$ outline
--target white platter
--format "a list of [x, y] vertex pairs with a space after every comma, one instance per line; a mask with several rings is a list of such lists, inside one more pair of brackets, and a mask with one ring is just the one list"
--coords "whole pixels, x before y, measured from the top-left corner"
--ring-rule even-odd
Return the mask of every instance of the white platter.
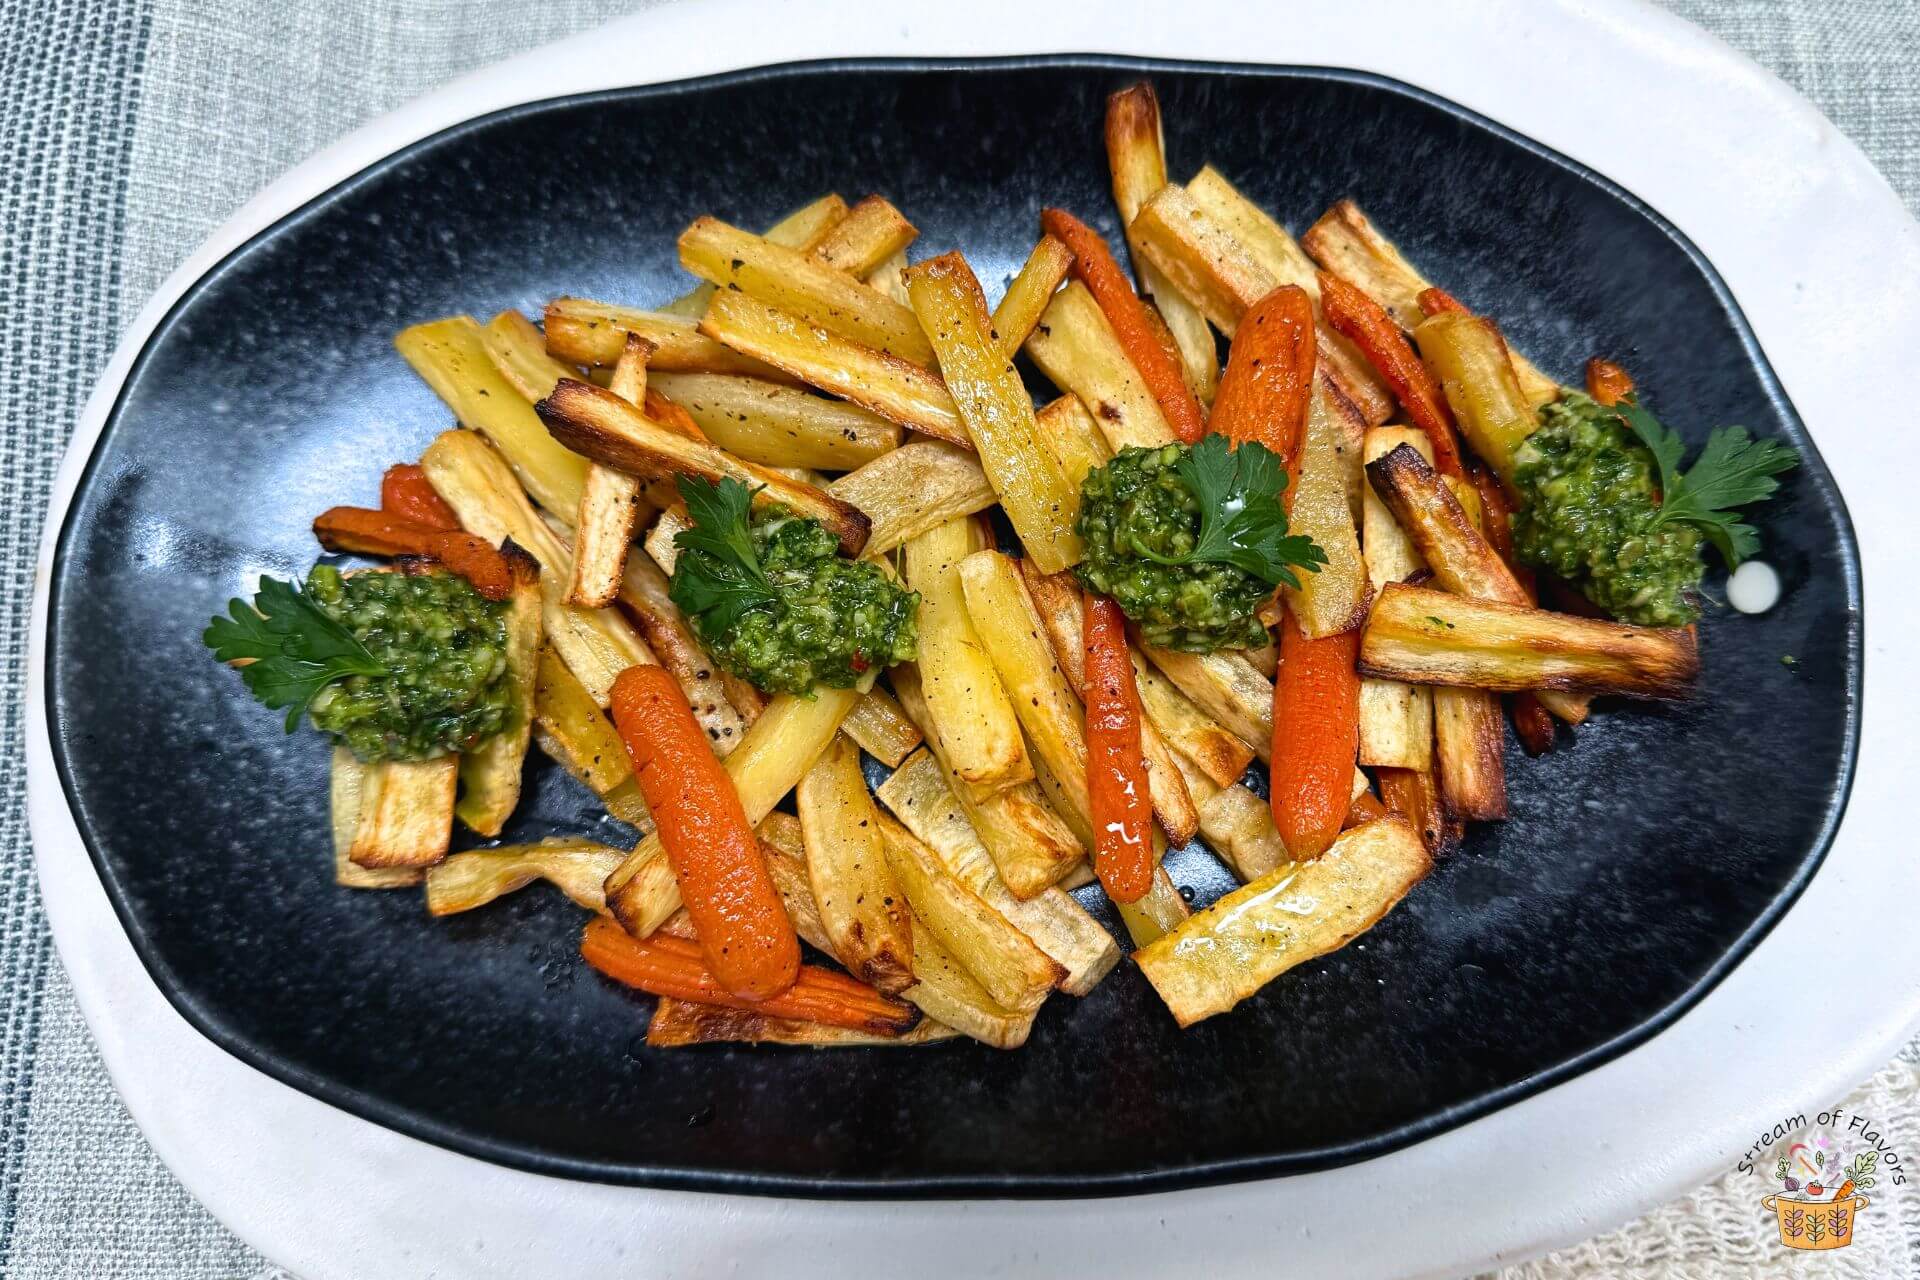
[[[1915, 877], [1910, 822], [1920, 612], [1896, 575], [1913, 567], [1908, 367], [1920, 345], [1920, 230], [1860, 153], [1790, 89], [1697, 29], [1639, 2], [1367, 0], [1270, 10], [1213, 0], [1068, 6], [982, 0], [947, 7], [733, 0], [670, 6], [531, 53], [461, 80], [364, 128], [295, 169], [249, 203], [187, 261], [140, 313], [90, 399], [57, 482], [36, 580], [29, 687], [29, 806], [44, 894], [56, 941], [115, 1084], [162, 1159], [221, 1220], [261, 1252], [306, 1277], [842, 1274], [899, 1267], [936, 1274], [1445, 1276], [1519, 1259], [1597, 1233], [1730, 1167], [1763, 1122], [1838, 1096], [1886, 1059], [1920, 1021], [1920, 933], [1909, 921]], [[1826, 865], [1773, 933], [1699, 1006], [1647, 1044], [1592, 1072], [1438, 1138], [1355, 1167], [1286, 1179], [1125, 1199], [885, 1203], [798, 1201], [605, 1187], [509, 1171], [408, 1139], [333, 1109], [244, 1066], [190, 1029], [151, 982], [120, 927], [73, 825], [52, 767], [44, 705], [46, 594], [53, 537], [131, 361], [168, 307], [197, 277], [258, 229], [389, 152], [469, 117], [529, 100], [770, 63], [842, 56], [981, 56], [1078, 51], [1355, 68], [1402, 79], [1481, 112], [1610, 176], [1676, 223], [1722, 273], [1835, 475], [1857, 524], [1869, 607], [1863, 741], [1851, 806]], [[1800, 959], [1815, 948], [1844, 984], [1810, 979]], [[1498, 1181], [1461, 1175], [1491, 1166], [1510, 1171]]]

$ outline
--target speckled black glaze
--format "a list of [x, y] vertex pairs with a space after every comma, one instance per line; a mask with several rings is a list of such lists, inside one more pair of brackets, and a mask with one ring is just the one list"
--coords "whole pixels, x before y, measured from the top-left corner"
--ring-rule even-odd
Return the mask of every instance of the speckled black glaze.
[[[49, 692], [56, 754], [79, 824], [124, 923], [159, 985], [196, 1026], [248, 1063], [362, 1116], [462, 1151], [543, 1172], [655, 1185], [814, 1195], [1103, 1194], [1327, 1167], [1426, 1137], [1580, 1071], [1645, 1038], [1706, 991], [1770, 925], [1820, 862], [1851, 778], [1861, 661], [1858, 561], [1841, 499], [1740, 317], [1707, 264], [1661, 219], [1593, 174], [1452, 106], [1379, 79], [1317, 71], [1169, 66], [1066, 57], [1006, 64], [801, 66], [529, 106], [461, 126], [379, 163], [253, 239], [186, 294], [134, 365], [60, 539], [53, 591]], [[1162, 93], [1176, 173], [1211, 161], [1296, 229], [1351, 194], [1439, 281], [1502, 319], [1517, 345], [1568, 378], [1595, 351], [1625, 359], [1663, 417], [1698, 443], [1710, 422], [1790, 436], [1807, 459], [1760, 522], [1786, 595], [1764, 619], [1712, 611], [1702, 627], [1706, 674], [1699, 701], [1667, 709], [1604, 705], [1574, 745], [1539, 761], [1510, 758], [1512, 818], [1484, 827], [1361, 942], [1279, 980], [1239, 1010], [1182, 1034], [1130, 965], [1085, 999], [1049, 1001], [1025, 1050], [1003, 1054], [965, 1043], [923, 1051], [645, 1050], [646, 1001], [582, 968], [575, 955], [581, 915], [542, 886], [461, 918], [428, 921], [415, 893], [345, 892], [330, 881], [323, 743], [309, 732], [290, 739], [200, 647], [203, 622], [260, 572], [299, 572], [316, 556], [307, 521], [330, 503], [373, 500], [382, 468], [415, 455], [449, 418], [389, 346], [398, 327], [445, 313], [538, 308], [558, 292], [643, 302], [679, 292], [673, 236], [704, 210], [755, 227], [819, 191], [885, 191], [921, 225], [918, 254], [964, 248], [993, 292], [1031, 247], [1042, 203], [1063, 204], [1115, 233], [1099, 130], [1104, 94], [1146, 69]], [[596, 805], [542, 762], [510, 837], [599, 830]], [[1189, 849], [1171, 865], [1203, 901], [1228, 886], [1209, 856]]]

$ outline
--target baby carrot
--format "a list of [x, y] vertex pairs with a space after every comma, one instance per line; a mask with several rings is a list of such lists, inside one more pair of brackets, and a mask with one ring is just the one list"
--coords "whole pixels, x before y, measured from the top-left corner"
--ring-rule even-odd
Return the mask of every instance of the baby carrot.
[[800, 966], [798, 939], [778, 895], [737, 792], [696, 721], [677, 680], [661, 666], [641, 665], [627, 668], [613, 684], [611, 703], [612, 716], [626, 745], [640, 790], [655, 818], [662, 844], [713, 974], [723, 989], [745, 1000], [762, 1001], [791, 987]]
[[1135, 903], [1152, 887], [1154, 867], [1151, 836], [1152, 810], [1141, 738], [1141, 709], [1126, 637], [1124, 616], [1111, 597], [1087, 594], [1083, 623], [1084, 679], [1089, 799], [1096, 843], [1094, 869], [1109, 897], [1118, 903]]
[[1269, 292], [1244, 314], [1235, 332], [1210, 419], [1211, 429], [1239, 444], [1252, 439], [1276, 453], [1291, 472], [1303, 436], [1314, 378], [1317, 340], [1311, 300], [1299, 286], [1286, 285]]
[[313, 523], [314, 533], [323, 546], [332, 551], [381, 556], [425, 556], [439, 561], [450, 571], [467, 579], [484, 598], [504, 601], [513, 591], [514, 575], [504, 553], [481, 538], [455, 529], [434, 528], [382, 511], [337, 506], [321, 514]]
[[1317, 857], [1337, 838], [1349, 809], [1358, 741], [1359, 678], [1355, 670], [1361, 635], [1359, 628], [1313, 640], [1304, 637], [1290, 608], [1282, 619], [1279, 662], [1274, 691], [1274, 737], [1271, 764], [1271, 799], [1277, 831], [1290, 854], [1299, 861]]
[[1074, 256], [1073, 273], [1084, 283], [1115, 332], [1128, 357], [1155, 398], [1178, 439], [1191, 445], [1206, 432], [1206, 422], [1197, 400], [1185, 382], [1179, 362], [1164, 348], [1144, 307], [1101, 236], [1065, 210], [1050, 207], [1041, 213], [1044, 230], [1065, 244]]
[[1611, 407], [1634, 393], [1635, 386], [1631, 376], [1620, 364], [1599, 357], [1589, 359], [1585, 368], [1585, 383], [1588, 394], [1599, 404]]
[[1422, 311], [1428, 316], [1445, 313], [1464, 315], [1474, 314], [1464, 304], [1445, 290], [1438, 287], [1429, 287], [1418, 294], [1417, 301]]
[[845, 975], [813, 966], [800, 966], [792, 986], [759, 1002], [745, 999], [727, 989], [709, 969], [700, 943], [659, 933], [646, 940], [636, 940], [612, 920], [598, 916], [588, 924], [581, 942], [582, 956], [592, 967], [613, 979], [651, 994], [884, 1034], [898, 1034], [917, 1022], [918, 1012]]
[[381, 486], [381, 510], [421, 525], [442, 530], [457, 530], [461, 527], [457, 515], [435, 490], [422, 467], [417, 464], [395, 464], [384, 473]]
[[1440, 386], [1389, 313], [1365, 293], [1334, 273], [1321, 272], [1318, 276], [1324, 313], [1330, 326], [1355, 344], [1392, 390], [1413, 424], [1424, 432], [1433, 445], [1435, 469], [1445, 475], [1463, 475], [1460, 453], [1451, 412]]

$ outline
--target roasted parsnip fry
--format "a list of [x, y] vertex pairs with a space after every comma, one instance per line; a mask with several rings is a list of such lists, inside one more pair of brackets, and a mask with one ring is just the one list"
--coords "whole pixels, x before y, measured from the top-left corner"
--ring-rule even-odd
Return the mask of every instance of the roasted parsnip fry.
[[1437, 782], [1437, 762], [1431, 759], [1424, 769], [1381, 768], [1376, 770], [1383, 804], [1389, 811], [1402, 815], [1421, 836], [1431, 856], [1438, 859], [1452, 853], [1464, 835], [1464, 819], [1449, 812]]
[[543, 648], [538, 661], [534, 700], [534, 739], [539, 746], [598, 796], [611, 815], [644, 833], [653, 829], [653, 821], [633, 779], [630, 763], [618, 734], [591, 695], [551, 648]]
[[1460, 431], [1478, 454], [1511, 488], [1515, 450], [1539, 425], [1536, 409], [1523, 393], [1505, 344], [1491, 320], [1448, 313], [1430, 317], [1413, 332], [1422, 358], [1439, 381]]
[[853, 404], [821, 398], [788, 386], [756, 379], [707, 374], [655, 374], [651, 384], [671, 401], [685, 408], [714, 444], [748, 461], [770, 466], [796, 466], [850, 472], [900, 446], [902, 428]]
[[776, 810], [768, 815], [756, 828], [762, 854], [789, 918], [800, 938], [823, 953], [832, 954], [834, 944], [828, 935], [813, 894], [802, 825], [796, 816]]
[[1001, 354], [1011, 360], [1033, 331], [1072, 264], [1072, 254], [1060, 240], [1044, 234], [1011, 283], [991, 316], [993, 338]]
[[472, 910], [541, 879], [552, 884], [578, 905], [590, 911], [604, 912], [603, 880], [624, 857], [626, 851], [589, 840], [569, 837], [455, 853], [428, 871], [424, 885], [428, 914], [442, 916]]
[[917, 915], [914, 922], [914, 984], [902, 997], [919, 1008], [934, 1025], [950, 1025], [961, 1034], [999, 1049], [1017, 1049], [1028, 1040], [1036, 1011], [1016, 1012], [1001, 1006]]
[[[487, 352], [480, 327], [471, 317], [458, 316], [410, 327], [395, 337], [394, 346], [451, 410], [461, 423], [485, 435], [502, 452], [535, 502], [569, 520], [576, 513], [589, 463], [547, 435], [530, 403], [495, 367]], [[469, 525], [467, 531], [487, 535]], [[552, 574], [555, 566], [542, 564]]]
[[928, 369], [935, 355], [913, 312], [848, 275], [808, 255], [706, 216], [692, 223], [678, 240], [680, 260], [688, 270], [715, 284], [720, 292], [737, 291], [849, 341]]
[[[1454, 593], [1521, 607], [1531, 606], [1532, 600], [1464, 507], [1455, 492], [1414, 447], [1404, 443], [1367, 465], [1372, 488], [1391, 510], [1397, 524], [1414, 545], [1439, 586]], [[1577, 724], [1587, 710], [1577, 694], [1541, 689], [1540, 701], [1563, 719]]]
[[1217, 786], [1231, 786], [1238, 782], [1255, 756], [1253, 749], [1214, 719], [1136, 650], [1132, 653], [1138, 691], [1146, 714], [1164, 740]]
[[985, 510], [996, 502], [996, 495], [978, 459], [969, 452], [939, 441], [915, 441], [876, 459], [830, 483], [828, 494], [861, 510], [872, 522], [865, 554], [872, 558], [904, 545], [908, 539], [955, 518]]
[[889, 863], [914, 912], [917, 926], [924, 926], [984, 988], [996, 1003], [1015, 1012], [1031, 1012], [1064, 978], [1064, 968], [944, 868], [935, 854], [901, 825], [883, 814], [877, 818]]
[[513, 546], [507, 557], [516, 579], [505, 615], [507, 672], [515, 688], [519, 708], [518, 721], [461, 755], [458, 776], [460, 794], [455, 816], [476, 834], [490, 838], [498, 835], [518, 803], [521, 791], [522, 769], [529, 742], [543, 629], [543, 604], [537, 580], [539, 568], [530, 556]]
[[[750, 822], [758, 824], [799, 781], [824, 750], [859, 697], [859, 690], [817, 687], [811, 700], [783, 694], [773, 699], [725, 764]], [[648, 835], [605, 882], [609, 910], [630, 933], [645, 938], [681, 906], [680, 894], [658, 836]]]
[[840, 221], [825, 233], [809, 254], [816, 262], [854, 277], [864, 277], [911, 244], [918, 235], [917, 228], [894, 206], [880, 195], [868, 195], [856, 203]]
[[1066, 971], [1060, 989], [1074, 996], [1087, 994], [1118, 961], [1120, 952], [1110, 936], [1075, 900], [1059, 888], [1047, 888], [1026, 899], [1016, 896], [1001, 878], [964, 805], [949, 785], [949, 775], [930, 751], [915, 752], [875, 793], [910, 831], [933, 851], [945, 869], [1028, 937]]
[[[590, 467], [583, 490], [573, 541], [573, 574], [568, 593], [569, 604], [599, 609], [614, 602], [640, 511], [642, 481], [637, 477], [596, 463]], [[645, 402], [647, 387], [646, 363], [653, 351], [652, 343], [629, 333], [622, 356], [615, 367], [607, 390], [637, 407]]]
[[959, 574], [960, 561], [991, 544], [987, 531], [971, 516], [954, 519], [910, 540], [903, 550], [907, 585], [920, 594], [918, 667], [929, 714], [942, 740], [948, 762], [970, 794], [981, 798], [1033, 778], [1015, 708], [988, 652], [971, 621]]
[[771, 470], [743, 462], [717, 447], [690, 439], [653, 423], [642, 411], [609, 392], [587, 383], [565, 380], [537, 408], [552, 434], [596, 461], [638, 475], [685, 475], [713, 480], [731, 477], [756, 488], [756, 502], [776, 504], [817, 520], [833, 532], [848, 555], [859, 555], [866, 542], [871, 522], [855, 507]]
[[[848, 216], [849, 210], [843, 197], [836, 193], [830, 193], [783, 217], [764, 233], [766, 239], [780, 245], [809, 253], [822, 242], [830, 231]], [[715, 288], [703, 281], [692, 290], [662, 307], [664, 312], [697, 320], [703, 315]]]
[[1073, 281], [1054, 296], [1026, 344], [1028, 354], [1055, 385], [1078, 396], [1092, 414], [1112, 452], [1131, 446], [1155, 447], [1171, 442], [1175, 438], [1161, 408], [1132, 364], [1097, 303], [1081, 282]]
[[877, 811], [860, 768], [859, 751], [844, 735], [837, 736], [798, 784], [796, 795], [813, 895], [835, 957], [855, 976], [887, 994], [898, 995], [913, 983], [911, 919], [906, 901], [891, 873], [880, 836]]
[[841, 731], [867, 753], [891, 768], [896, 767], [921, 744], [923, 737], [894, 698], [883, 689], [876, 686], [864, 694], [843, 723]]
[[544, 337], [536, 326], [517, 310], [498, 312], [481, 330], [482, 345], [496, 370], [530, 403], [543, 398], [562, 377], [578, 377], [578, 370], [556, 359], [547, 352]]
[[781, 369], [804, 382], [852, 402], [901, 425], [970, 449], [971, 441], [951, 395], [941, 378], [921, 365], [863, 345], [739, 292], [717, 293], [700, 325], [702, 332], [733, 349]]
[[906, 280], [915, 313], [938, 352], [943, 373], [984, 469], [1025, 549], [1048, 573], [1063, 570], [1081, 558], [1081, 543], [1073, 527], [1079, 508], [1079, 492], [1069, 487], [1051, 453], [1040, 443], [1032, 400], [1011, 363], [994, 345], [984, 297], [970, 267], [958, 253], [951, 253], [910, 267]]
[[570, 552], [533, 509], [509, 466], [474, 432], [455, 430], [442, 433], [422, 455], [421, 464], [437, 491], [456, 512], [466, 530], [495, 543], [511, 539], [540, 561], [544, 627], [549, 641], [600, 705], [605, 706], [613, 681], [627, 666], [655, 661], [647, 646], [614, 609], [584, 609], [566, 604], [562, 596], [572, 573]]
[[[1430, 767], [1433, 736], [1432, 694], [1426, 687], [1392, 680], [1364, 678], [1360, 690], [1359, 762], [1363, 765], [1422, 770]], [[1416, 549], [1370, 484], [1363, 491], [1362, 543], [1371, 589], [1377, 594], [1389, 582], [1404, 581], [1426, 568]], [[1417, 450], [1423, 458], [1430, 457], [1432, 445], [1424, 432], [1416, 428], [1392, 426], [1368, 430], [1364, 446], [1364, 460], [1370, 463], [1402, 444]]]
[[876, 289], [902, 305], [910, 305], [904, 283], [904, 272], [908, 264], [907, 254], [903, 250], [894, 254], [873, 271], [867, 274], [865, 281], [869, 287]]
[[1163, 866], [1156, 866], [1152, 888], [1144, 897], [1132, 903], [1114, 903], [1116, 909], [1136, 949], [1153, 944], [1180, 926], [1192, 913]]
[[1296, 485], [1291, 490], [1289, 509], [1290, 532], [1310, 536], [1328, 558], [1315, 572], [1299, 574], [1300, 588], [1284, 588], [1284, 594], [1304, 636], [1312, 640], [1356, 629], [1364, 622], [1370, 590], [1355, 528], [1354, 509], [1348, 498], [1346, 450], [1350, 447], [1333, 413], [1327, 384], [1317, 380], [1310, 402]]
[[[1028, 560], [1018, 562], [1028, 593], [1039, 616], [1056, 661], [1076, 695], [1084, 701], [1084, 604], [1078, 582], [1069, 574], [1044, 575]], [[1172, 845], [1183, 845], [1193, 839], [1199, 828], [1198, 812], [1170, 748], [1161, 735], [1142, 696], [1141, 748], [1148, 770], [1148, 786], [1156, 819]]]
[[1688, 696], [1699, 667], [1696, 643], [1689, 630], [1640, 627], [1461, 597], [1434, 589], [1392, 584], [1377, 601], [1364, 633], [1360, 662], [1364, 671], [1397, 679], [1499, 691], [1546, 689], [1670, 699]]
[[1198, 808], [1201, 833], [1210, 848], [1245, 882], [1249, 882], [1292, 860], [1274, 824], [1272, 806], [1238, 781], [1222, 788], [1187, 760], [1175, 757]]
[[1401, 819], [1391, 818], [1346, 830], [1322, 856], [1311, 863], [1285, 865], [1200, 911], [1162, 940], [1136, 953], [1135, 960], [1182, 1027], [1228, 1010], [1292, 967], [1341, 947], [1385, 916], [1430, 869], [1431, 860], [1417, 834]]
[[[1418, 296], [1432, 286], [1376, 228], [1354, 202], [1344, 199], [1331, 208], [1301, 239], [1305, 250], [1325, 269], [1349, 280], [1388, 310], [1404, 330], [1414, 331], [1426, 317]], [[1511, 354], [1516, 373], [1529, 401], [1537, 407], [1557, 399], [1562, 388], [1516, 351]]]
[[723, 676], [683, 615], [670, 599], [670, 584], [665, 574], [645, 555], [629, 555], [621, 579], [619, 599], [662, 666], [673, 672], [716, 753], [723, 758], [737, 747], [749, 722], [733, 703]]
[[670, 1048], [719, 1043], [771, 1044], [815, 1048], [911, 1047], [957, 1038], [958, 1032], [931, 1019], [923, 1019], [904, 1034], [890, 1036], [826, 1024], [777, 1017], [761, 1012], [692, 1002], [664, 996], [658, 1000], [645, 1037], [650, 1048]]
[[1197, 399], [1210, 404], [1219, 380], [1218, 347], [1199, 308], [1169, 282], [1159, 268], [1145, 258], [1130, 228], [1141, 206], [1168, 181], [1159, 104], [1152, 86], [1144, 81], [1109, 95], [1105, 126], [1105, 137], [1113, 193], [1123, 227], [1128, 228], [1128, 246], [1144, 292], [1150, 294], [1180, 352], [1184, 376]]
[[363, 867], [351, 860], [351, 852], [359, 827], [361, 804], [369, 774], [384, 766], [362, 762], [346, 746], [336, 746], [332, 754], [330, 770], [330, 809], [336, 883], [347, 888], [376, 889], [404, 888], [420, 883], [424, 872], [417, 866], [398, 866], [375, 868]]
[[1253, 751], [1263, 762], [1269, 760], [1273, 733], [1272, 707], [1273, 682], [1262, 676], [1245, 658], [1231, 651], [1197, 654], [1157, 648], [1140, 643], [1136, 634], [1136, 645], [1163, 674], [1201, 709]]
[[1505, 724], [1498, 699], [1483, 690], [1441, 686], [1432, 690], [1434, 729], [1434, 771], [1447, 813], [1462, 821], [1485, 821], [1505, 818], [1507, 810], [1503, 755]]
[[893, 668], [892, 679], [904, 709], [926, 735], [927, 746], [939, 761], [1002, 879], [1016, 897], [1032, 898], [1069, 875], [1075, 865], [1082, 864], [1088, 847], [1047, 801], [1036, 782], [1022, 783], [977, 801], [969, 796], [946, 760], [945, 747], [929, 718], [918, 672], [912, 663]]
[[1088, 472], [1106, 463], [1113, 456], [1091, 415], [1077, 395], [1067, 392], [1038, 410], [1037, 419], [1041, 441], [1052, 454], [1070, 488], [1078, 492]]
[[618, 361], [627, 333], [636, 333], [655, 345], [655, 353], [649, 363], [651, 371], [700, 372], [792, 381], [790, 374], [738, 352], [700, 331], [700, 319], [576, 298], [559, 298], [548, 304], [543, 317], [543, 331], [548, 353], [571, 364], [608, 368]]
[[1241, 244], [1253, 259], [1266, 270], [1276, 285], [1294, 284], [1306, 291], [1314, 304], [1320, 365], [1358, 408], [1368, 426], [1384, 422], [1395, 409], [1390, 389], [1351, 342], [1329, 328], [1322, 314], [1315, 266], [1300, 246], [1284, 228], [1237, 189], [1217, 169], [1207, 165], [1185, 187], [1195, 203]]
[[446, 857], [454, 818], [459, 757], [450, 755], [422, 761], [386, 761], [370, 767], [361, 777], [357, 820], [349, 858], [363, 868], [428, 867]]
[[1130, 232], [1146, 257], [1226, 335], [1232, 336], [1243, 313], [1280, 283], [1226, 227], [1200, 207], [1184, 187], [1170, 182], [1146, 201], [1130, 225]]

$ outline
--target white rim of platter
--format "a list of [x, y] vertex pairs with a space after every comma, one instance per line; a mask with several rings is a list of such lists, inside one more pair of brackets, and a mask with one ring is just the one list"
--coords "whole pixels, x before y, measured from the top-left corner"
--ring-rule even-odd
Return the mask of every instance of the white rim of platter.
[[[1068, 6], [985, 0], [955, 6], [729, 0], [668, 6], [529, 53], [458, 81], [368, 125], [294, 169], [254, 199], [186, 261], [139, 314], [92, 395], [57, 480], [37, 569], [29, 674], [29, 808], [44, 896], [60, 953], [116, 1087], [163, 1161], [232, 1231], [303, 1277], [600, 1275], [611, 1260], [642, 1275], [842, 1275], [910, 1259], [921, 1274], [1165, 1274], [1199, 1260], [1208, 1275], [1446, 1276], [1520, 1260], [1608, 1229], [1726, 1169], [1772, 1119], [1834, 1100], [1887, 1059], [1920, 1022], [1920, 931], [1911, 927], [1911, 800], [1920, 626], [1913, 592], [1875, 592], [1912, 566], [1911, 403], [1898, 376], [1920, 348], [1920, 229], [1860, 152], [1787, 86], [1700, 30], [1646, 4], [1539, 0], [1356, 0], [1263, 13], [1220, 0], [1182, 0], [1177, 18], [1149, 3]], [[471, 117], [532, 100], [770, 64], [838, 57], [963, 57], [1085, 52], [1354, 69], [1403, 80], [1484, 114], [1609, 176], [1675, 223], [1720, 271], [1850, 503], [1871, 604], [1859, 764], [1849, 809], [1825, 864], [1778, 926], [1705, 1000], [1643, 1046], [1561, 1085], [1410, 1148], [1330, 1172], [1145, 1196], [1083, 1200], [839, 1202], [623, 1188], [520, 1173], [449, 1152], [352, 1117], [246, 1067], [191, 1029], [154, 986], [118, 922], [71, 818], [54, 771], [43, 701], [47, 597], [53, 541], [129, 366], [169, 307], [208, 269], [260, 229], [391, 152]]]

